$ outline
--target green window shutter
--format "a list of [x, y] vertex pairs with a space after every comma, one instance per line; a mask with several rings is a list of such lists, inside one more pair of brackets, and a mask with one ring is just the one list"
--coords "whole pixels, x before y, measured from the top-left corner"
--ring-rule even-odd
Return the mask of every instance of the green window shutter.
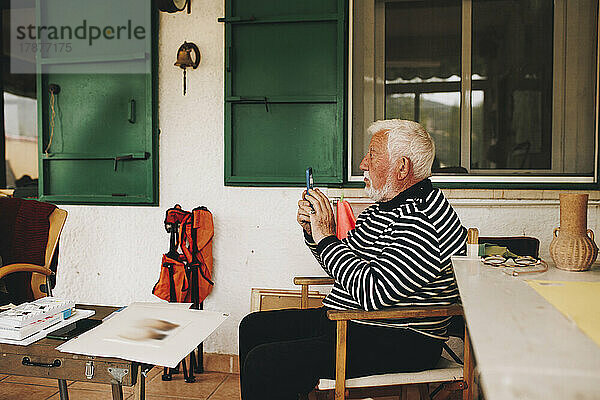
[[[131, 68], [147, 73], [70, 73], [69, 68], [76, 72], [82, 63], [99, 61], [98, 52], [88, 59], [80, 56], [69, 58], [68, 54], [52, 57], [38, 56], [37, 68], [38, 76], [38, 115], [40, 184], [39, 189], [40, 200], [66, 204], [104, 204], [108, 205], [129, 204], [157, 205], [158, 165], [158, 130], [156, 124], [156, 44], [158, 27], [156, 10], [148, 3], [148, 7], [137, 12], [145, 13], [147, 25], [152, 27], [145, 39], [145, 52], [128, 52], [113, 54], [99, 50], [100, 60], [116, 70]], [[64, 18], [55, 15], [58, 11], [50, 7], [44, 8], [46, 2], [37, 0], [38, 20], [47, 25]], [[60, 93], [51, 100], [50, 85], [60, 85]], [[97, 2], [98, 12], [113, 12], [101, 2]], [[50, 127], [54, 119], [54, 134]]]
[[225, 69], [225, 185], [301, 185], [304, 181], [304, 171], [309, 166], [313, 167], [316, 184], [339, 184], [343, 182], [344, 154], [346, 0], [313, 0], [300, 2], [288, 0], [227, 0], [225, 23], [226, 42]]

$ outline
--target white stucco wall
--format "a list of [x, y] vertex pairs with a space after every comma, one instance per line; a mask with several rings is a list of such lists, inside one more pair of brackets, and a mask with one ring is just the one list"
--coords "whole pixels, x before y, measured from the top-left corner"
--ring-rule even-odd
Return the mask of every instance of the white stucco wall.
[[[155, 299], [151, 292], [159, 274], [161, 255], [168, 250], [168, 236], [163, 227], [164, 211], [178, 202], [187, 210], [203, 204], [212, 211], [215, 223], [215, 236], [213, 245], [215, 289], [205, 302], [205, 309], [229, 312], [232, 316], [205, 344], [206, 352], [237, 353], [237, 324], [250, 309], [250, 291], [252, 287], [293, 288], [292, 277], [299, 275], [321, 275], [320, 269], [304, 245], [295, 217], [300, 188], [237, 188], [224, 186], [223, 76], [224, 26], [216, 20], [224, 14], [222, 0], [205, 0], [193, 3], [193, 13], [160, 14], [159, 57], [160, 197], [160, 207], [128, 207], [64, 206], [69, 214], [60, 245], [60, 261], [55, 296], [72, 298], [79, 302], [113, 305], [123, 305], [135, 301], [149, 301]], [[547, 257], [553, 227], [558, 225], [558, 205], [497, 207], [499, 206], [456, 206], [465, 226], [479, 226], [482, 235], [505, 234], [526, 234], [539, 237], [542, 241], [542, 256]], [[201, 50], [202, 60], [197, 70], [188, 72], [188, 94], [182, 97], [182, 71], [173, 65], [177, 50], [184, 40], [195, 42]], [[598, 225], [598, 207], [590, 207], [589, 227], [595, 230]]]

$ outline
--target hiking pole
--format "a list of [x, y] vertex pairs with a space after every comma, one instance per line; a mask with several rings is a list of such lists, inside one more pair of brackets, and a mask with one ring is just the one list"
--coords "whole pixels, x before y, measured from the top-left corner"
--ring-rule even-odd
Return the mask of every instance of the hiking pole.
[[[203, 309], [202, 305], [199, 301], [199, 275], [199, 269], [201, 266], [197, 264], [192, 267], [194, 268], [190, 271], [192, 287], [192, 303], [193, 301], [192, 309]], [[190, 372], [192, 369], [197, 373], [204, 373], [203, 364], [203, 344], [201, 343], [197, 346], [198, 352], [197, 357], [193, 350], [190, 354]]]
[[[198, 353], [197, 357], [196, 370], [197, 373], [202, 373], [204, 372], [203, 361], [203, 342], [201, 342], [197, 347]], [[203, 308], [203, 302], [200, 302], [199, 307], [200, 310], [204, 309]]]

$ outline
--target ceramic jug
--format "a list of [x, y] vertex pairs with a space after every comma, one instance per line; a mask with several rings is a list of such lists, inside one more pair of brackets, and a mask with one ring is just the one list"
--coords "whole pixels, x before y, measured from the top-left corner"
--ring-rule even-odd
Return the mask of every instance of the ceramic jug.
[[593, 231], [587, 228], [587, 208], [588, 194], [564, 193], [560, 195], [560, 227], [554, 229], [553, 234], [554, 236], [550, 245], [550, 254], [557, 268], [569, 271], [587, 271], [596, 259], [598, 252], [598, 248], [595, 243]]

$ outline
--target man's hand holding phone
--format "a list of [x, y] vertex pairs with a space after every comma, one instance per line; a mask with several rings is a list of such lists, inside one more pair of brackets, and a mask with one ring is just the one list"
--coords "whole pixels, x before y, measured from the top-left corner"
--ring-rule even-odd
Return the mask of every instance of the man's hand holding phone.
[[302, 195], [302, 199], [298, 201], [298, 207], [297, 220], [300, 225], [308, 235], [312, 235], [312, 231], [310, 223], [310, 215], [314, 213], [314, 211], [310, 203], [306, 199], [306, 195], [308, 191], [312, 189], [314, 184], [312, 172], [312, 168], [310, 167], [306, 169], [306, 189]]
[[297, 219], [299, 223], [307, 233], [312, 236], [315, 243], [317, 243], [325, 237], [336, 234], [336, 228], [334, 214], [328, 198], [318, 189], [313, 189], [311, 185], [312, 183], [312, 168], [306, 170], [307, 184], [307, 191], [304, 192], [302, 198], [298, 203], [299, 206]]

